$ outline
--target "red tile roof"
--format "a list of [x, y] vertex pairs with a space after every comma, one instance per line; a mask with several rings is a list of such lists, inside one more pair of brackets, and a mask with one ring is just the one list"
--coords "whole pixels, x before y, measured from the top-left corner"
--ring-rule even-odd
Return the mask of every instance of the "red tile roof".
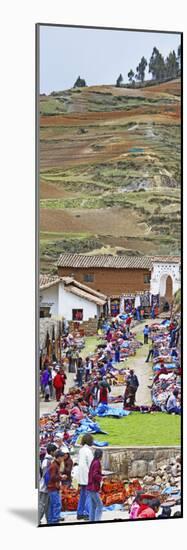
[[59, 259], [57, 263], [57, 267], [88, 268], [90, 269], [95, 267], [102, 268], [113, 268], [117, 269], [122, 268], [130, 268], [151, 269], [152, 265], [151, 258], [143, 256], [132, 256], [134, 257], [127, 256], [97, 255], [93, 255], [69, 254], [62, 254]]
[[153, 257], [145, 256], [127, 256], [123, 255], [119, 256], [111, 255], [94, 255], [72, 254], [61, 254], [57, 263], [57, 267], [85, 268], [91, 269], [96, 267], [97, 268], [107, 268], [122, 269], [126, 268], [143, 269], [151, 269], [154, 262], [179, 263], [181, 258], [178, 256], [157, 256]]
[[71, 277], [62, 277], [46, 275], [40, 275], [40, 290], [43, 290], [60, 283], [62, 281], [64, 285], [65, 290], [86, 299], [99, 305], [104, 305], [107, 299], [106, 295], [103, 294], [87, 286], [80, 283]]

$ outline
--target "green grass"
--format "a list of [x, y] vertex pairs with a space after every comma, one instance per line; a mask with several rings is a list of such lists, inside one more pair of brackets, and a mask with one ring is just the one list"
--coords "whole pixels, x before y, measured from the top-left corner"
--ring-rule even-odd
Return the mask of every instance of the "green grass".
[[149, 414], [144, 414], [137, 412], [133, 412], [129, 416], [120, 419], [110, 418], [105, 418], [95, 417], [102, 429], [108, 433], [108, 435], [94, 435], [94, 439], [101, 441], [107, 441], [110, 445], [121, 446], [169, 446], [180, 445], [181, 442], [180, 437], [180, 417], [157, 412]]
[[85, 338], [85, 347], [82, 351], [81, 354], [84, 359], [89, 353], [93, 353], [95, 350], [97, 346], [100, 341], [99, 341], [97, 336], [90, 336]]
[[[144, 414], [137, 412], [133, 412], [127, 417], [118, 419], [112, 418], [104, 418], [96, 417], [96, 420], [104, 431], [108, 432], [108, 435], [98, 434], [93, 436], [95, 440], [102, 441], [107, 441], [110, 445], [121, 446], [167, 446], [180, 445], [180, 416], [171, 416], [165, 413], [159, 413]], [[98, 340], [97, 336], [85, 338], [86, 345], [82, 353], [82, 357], [84, 358], [91, 352], [93, 352], [98, 344]], [[142, 341], [143, 337], [142, 330], [136, 334], [138, 340]], [[138, 356], [142, 356], [145, 352], [143, 348], [140, 348], [137, 353]], [[134, 358], [129, 358], [125, 365], [130, 367], [131, 359], [134, 361]], [[119, 404], [120, 408], [123, 405]]]

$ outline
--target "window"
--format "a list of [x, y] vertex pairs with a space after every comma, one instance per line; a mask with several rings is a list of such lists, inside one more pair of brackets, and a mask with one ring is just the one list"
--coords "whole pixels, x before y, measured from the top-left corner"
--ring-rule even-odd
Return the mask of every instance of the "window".
[[73, 309], [72, 312], [72, 320], [75, 321], [82, 321], [83, 319], [83, 309]]
[[146, 275], [148, 274], [144, 275], [144, 283], [146, 284], [150, 283], [151, 277], [151, 275], [150, 274]]
[[92, 274], [85, 274], [84, 277], [84, 281], [87, 282], [93, 282], [94, 280], [94, 275]]

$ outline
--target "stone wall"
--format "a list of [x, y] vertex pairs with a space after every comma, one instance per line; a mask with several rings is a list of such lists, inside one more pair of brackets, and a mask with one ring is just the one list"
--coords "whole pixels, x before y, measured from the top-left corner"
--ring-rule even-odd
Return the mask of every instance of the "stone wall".
[[[88, 319], [88, 321], [82, 321], [79, 326], [80, 330], [82, 330], [85, 336], [93, 336], [97, 334], [97, 332], [98, 320], [95, 318], [91, 318], [93, 319]], [[74, 327], [76, 323], [74, 321], [70, 321], [69, 324], [69, 331], [72, 332], [74, 331]]]
[[133, 447], [125, 448], [117, 447], [103, 448], [103, 461], [102, 459], [103, 469], [111, 470], [120, 477], [124, 479], [137, 478], [141, 478], [152, 473], [155, 473], [163, 464], [167, 465], [172, 458], [176, 458], [176, 456], [180, 455], [180, 447], [177, 446], [173, 447]]
[[[55, 327], [55, 334], [57, 337], [59, 325], [59, 320], [54, 317], [50, 318], [40, 318], [40, 348], [44, 349], [46, 340], [47, 330], [49, 333], [50, 339], [52, 336], [52, 330], [53, 324]], [[88, 321], [84, 321], [80, 323], [80, 329], [84, 330], [84, 335], [87, 336], [93, 336], [97, 334], [97, 326], [98, 322], [97, 319], [89, 319]], [[71, 321], [69, 323], [69, 331], [73, 333], [74, 329], [75, 322]]]
[[40, 348], [44, 349], [45, 345], [47, 332], [48, 330], [50, 338], [52, 337], [52, 330], [53, 324], [55, 327], [55, 332], [56, 336], [58, 334], [59, 320], [58, 320], [54, 318], [40, 318], [39, 333], [40, 331]]

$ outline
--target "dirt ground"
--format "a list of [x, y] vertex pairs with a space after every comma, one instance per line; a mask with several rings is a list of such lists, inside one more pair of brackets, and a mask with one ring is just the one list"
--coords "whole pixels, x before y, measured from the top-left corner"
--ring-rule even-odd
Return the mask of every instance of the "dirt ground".
[[141, 218], [137, 213], [129, 209], [115, 208], [86, 209], [48, 209], [42, 208], [40, 212], [40, 231], [49, 231], [60, 232], [75, 232], [79, 233], [83, 232], [102, 235], [111, 234], [116, 237], [121, 236], [132, 237], [141, 236], [145, 236], [146, 230], [149, 234], [149, 229], [144, 222], [141, 226], [140, 224]]

